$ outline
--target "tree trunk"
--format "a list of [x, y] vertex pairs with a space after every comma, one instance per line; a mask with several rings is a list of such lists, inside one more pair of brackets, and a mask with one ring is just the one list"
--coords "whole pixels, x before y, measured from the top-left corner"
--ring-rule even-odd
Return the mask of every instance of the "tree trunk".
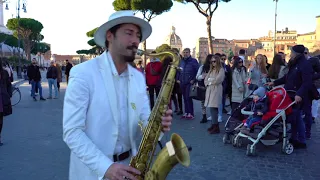
[[[26, 59], [30, 61], [31, 61], [31, 44], [30, 40], [24, 39], [23, 38], [22, 42], [24, 46], [24, 50], [26, 55]], [[19, 50], [20, 51], [19, 54], [20, 52], [19, 56], [21, 58], [23, 58], [23, 55], [20, 55], [23, 51], [22, 49], [22, 52]]]
[[[146, 55], [143, 55], [143, 66], [146, 67], [146, 62], [147, 58]], [[145, 53], [147, 49], [146, 48], [146, 39], [143, 43], [143, 51], [145, 51]]]
[[207, 16], [207, 20], [206, 22], [207, 26], [208, 40], [209, 54], [213, 54], [214, 53], [213, 50], [212, 38], [210, 37], [212, 37], [211, 30], [211, 20], [212, 16]]

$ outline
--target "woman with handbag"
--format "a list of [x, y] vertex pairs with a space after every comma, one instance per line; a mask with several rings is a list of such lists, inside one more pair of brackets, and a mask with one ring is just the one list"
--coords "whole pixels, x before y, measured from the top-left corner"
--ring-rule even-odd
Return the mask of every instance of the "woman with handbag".
[[12, 87], [9, 75], [7, 71], [5, 70], [4, 69], [2, 62], [2, 60], [0, 60], [0, 101], [0, 146], [4, 145], [3, 144], [1, 140], [1, 134], [3, 126], [3, 120], [4, 116], [6, 116], [12, 114], [11, 98], [12, 94]]
[[208, 128], [209, 133], [211, 134], [215, 134], [220, 133], [220, 131], [218, 119], [218, 108], [222, 101], [223, 92], [223, 88], [222, 84], [224, 80], [225, 76], [225, 72], [224, 69], [221, 64], [220, 57], [216, 55], [214, 55], [211, 59], [211, 63], [209, 72], [208, 73], [205, 78], [204, 83], [206, 87], [206, 93], [204, 106], [209, 108], [211, 114], [212, 124], [210, 128]]
[[[204, 81], [205, 78], [210, 69], [211, 60], [213, 56], [212, 54], [209, 54], [206, 58], [202, 65], [199, 68], [196, 77], [197, 82], [198, 80], [198, 86], [205, 88]], [[205, 123], [209, 120], [207, 120], [206, 111], [206, 107], [204, 105], [205, 100], [204, 98], [201, 102], [202, 116], [203, 116], [201, 121], [199, 122], [201, 123]], [[205, 89], [203, 93], [205, 94]]]

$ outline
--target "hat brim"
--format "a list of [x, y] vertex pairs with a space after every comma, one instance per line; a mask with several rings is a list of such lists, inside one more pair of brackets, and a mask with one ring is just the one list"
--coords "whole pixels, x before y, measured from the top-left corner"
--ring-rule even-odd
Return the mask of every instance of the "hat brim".
[[140, 18], [132, 16], [123, 16], [107, 22], [100, 26], [97, 30], [94, 35], [94, 39], [95, 43], [101, 47], [105, 47], [106, 36], [106, 32], [113, 27], [120, 24], [134, 24], [140, 27], [141, 31], [141, 42], [145, 41], [151, 34], [152, 32], [152, 28], [150, 24], [146, 21]]

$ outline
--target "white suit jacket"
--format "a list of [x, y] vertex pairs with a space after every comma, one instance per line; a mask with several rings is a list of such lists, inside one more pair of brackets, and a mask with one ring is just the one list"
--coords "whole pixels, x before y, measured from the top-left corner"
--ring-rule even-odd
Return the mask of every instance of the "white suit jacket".
[[[63, 111], [63, 139], [71, 150], [69, 177], [70, 180], [93, 180], [102, 179], [106, 171], [113, 162], [113, 155], [118, 135], [118, 123], [120, 119], [116, 98], [116, 90], [113, 84], [113, 76], [110, 65], [107, 61], [113, 61], [108, 56], [106, 51], [103, 54], [96, 58], [80, 64], [71, 69], [68, 86], [65, 95]], [[146, 90], [146, 84], [142, 73], [137, 70], [130, 65], [128, 65], [129, 78], [128, 109], [129, 134], [131, 143], [132, 155], [136, 155], [137, 151], [137, 146], [135, 143], [141, 129], [138, 124], [140, 120], [146, 126], [150, 113], [149, 99]]]

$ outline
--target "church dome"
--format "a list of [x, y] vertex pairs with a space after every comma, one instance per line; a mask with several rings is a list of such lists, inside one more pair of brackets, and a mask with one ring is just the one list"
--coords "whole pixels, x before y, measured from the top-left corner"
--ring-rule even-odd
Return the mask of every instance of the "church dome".
[[174, 45], [172, 46], [177, 45], [182, 45], [182, 43], [181, 38], [177, 35], [175, 31], [175, 27], [173, 26], [172, 25], [172, 29], [170, 34], [166, 37], [165, 44], [167, 44], [171, 46]]

